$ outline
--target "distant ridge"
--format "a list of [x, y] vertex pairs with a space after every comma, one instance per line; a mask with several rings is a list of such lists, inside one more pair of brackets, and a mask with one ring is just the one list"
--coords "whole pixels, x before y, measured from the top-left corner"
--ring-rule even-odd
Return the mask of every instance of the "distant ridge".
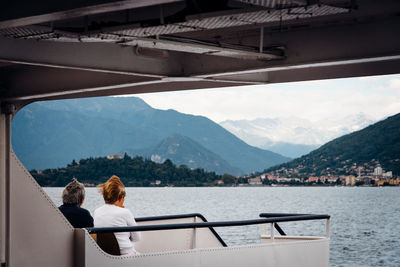
[[193, 169], [201, 166], [207, 171], [213, 171], [219, 174], [228, 173], [234, 175], [241, 175], [245, 173], [241, 170], [233, 167], [219, 156], [204, 147], [198, 143], [187, 137], [179, 134], [174, 134], [165, 138], [154, 147], [150, 149], [136, 151], [132, 149], [124, 151], [131, 155], [139, 154], [151, 159], [156, 162], [162, 163], [169, 158], [176, 166], [184, 165]]
[[291, 169], [297, 168], [301, 169], [300, 173], [320, 175], [329, 174], [343, 174], [346, 169], [351, 169], [351, 166], [375, 165], [379, 164], [385, 171], [391, 171], [396, 175], [400, 175], [400, 113], [369, 126], [364, 129], [344, 136], [336, 139], [328, 143], [306, 155], [291, 161], [287, 163], [278, 165], [265, 170], [267, 172], [282, 169], [280, 168]]
[[205, 117], [179, 113], [174, 110], [162, 110], [154, 109], [139, 98], [133, 97], [101, 97], [96, 98], [50, 101], [33, 103], [17, 113], [13, 121], [13, 134], [12, 139], [14, 151], [28, 169], [40, 169], [62, 167], [74, 160], [90, 157], [99, 157], [117, 153], [131, 149], [138, 151], [153, 148], [165, 138], [175, 134], [187, 137], [219, 157], [230, 165], [229, 171], [241, 169], [244, 173], [258, 171], [270, 166], [288, 161], [290, 159], [273, 152], [250, 146], [217, 124]]

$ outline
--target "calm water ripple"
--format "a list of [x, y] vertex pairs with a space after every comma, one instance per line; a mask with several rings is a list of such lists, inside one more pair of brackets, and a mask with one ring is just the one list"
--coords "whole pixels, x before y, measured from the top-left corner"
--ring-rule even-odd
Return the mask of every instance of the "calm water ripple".
[[[335, 187], [252, 187], [238, 188], [215, 187], [211, 188], [127, 188], [126, 207], [132, 210], [136, 217], [200, 212], [210, 221], [256, 219], [261, 212], [302, 213], [329, 214], [331, 218], [330, 266], [340, 267], [359, 266], [400, 266], [400, 187], [375, 188]], [[228, 245], [240, 245], [254, 243], [259, 243], [260, 225], [252, 226], [221, 228], [216, 229]], [[296, 222], [279, 224], [288, 235], [325, 235], [325, 221], [316, 221], [312, 222]], [[93, 213], [96, 208], [104, 203], [96, 188], [87, 188], [86, 200], [83, 206]], [[45, 188], [45, 190], [57, 205], [61, 205], [61, 196], [62, 188]]]

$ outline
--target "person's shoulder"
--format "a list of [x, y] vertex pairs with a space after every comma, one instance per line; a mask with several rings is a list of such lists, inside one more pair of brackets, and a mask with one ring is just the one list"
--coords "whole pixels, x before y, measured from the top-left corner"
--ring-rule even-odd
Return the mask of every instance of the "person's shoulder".
[[66, 211], [67, 213], [67, 210], [65, 206], [63, 205], [59, 206], [58, 208], [64, 215]]
[[86, 221], [85, 223], [85, 227], [93, 227], [93, 220], [94, 220], [91, 214], [87, 209], [81, 208], [80, 209], [80, 214], [81, 212], [82, 219]]
[[104, 205], [102, 205], [95, 209], [98, 210], [106, 209], [108, 205], [102, 204]]
[[121, 211], [128, 214], [131, 214], [131, 211], [127, 208], [121, 208]]
[[105, 209], [107, 209], [107, 206], [105, 205], [103, 205], [95, 209], [94, 214], [99, 213], [105, 212]]
[[68, 205], [62, 204], [62, 205], [58, 207], [60, 211], [64, 213], [65, 212], [69, 212], [75, 210], [76, 210], [75, 206]]
[[121, 214], [128, 214], [129, 212], [130, 211], [126, 208], [124, 208], [114, 205], [111, 206], [113, 207], [109, 207], [116, 213]]
[[61, 205], [57, 208], [61, 209], [65, 209], [70, 207], [70, 205], [64, 204]]
[[82, 213], [89, 214], [90, 216], [90, 213], [87, 209], [80, 207], [79, 208]]
[[121, 214], [122, 214], [129, 219], [133, 219], [134, 217], [132, 212], [127, 208], [120, 208], [121, 210]]

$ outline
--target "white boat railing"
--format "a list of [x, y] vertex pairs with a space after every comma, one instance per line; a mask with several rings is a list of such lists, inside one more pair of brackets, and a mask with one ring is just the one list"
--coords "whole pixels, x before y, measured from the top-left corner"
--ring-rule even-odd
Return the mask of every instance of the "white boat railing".
[[[272, 215], [272, 213], [263, 213], [259, 216], [265, 218], [258, 219], [234, 221], [201, 222], [197, 223], [166, 224], [133, 226], [119, 227], [97, 227], [87, 228], [89, 233], [99, 233], [122, 232], [147, 231], [180, 229], [193, 228], [200, 228], [223, 227], [240, 226], [271, 223], [276, 228], [278, 222], [290, 222], [294, 221], [317, 220], [325, 219], [329, 222], [330, 216], [329, 215], [311, 214], [293, 214], [277, 213]], [[170, 219], [199, 216], [204, 217], [197, 213], [195, 214], [169, 215], [158, 217], [139, 218], [136, 220], [140, 221], [161, 219]], [[327, 237], [329, 233], [329, 223], [327, 224]]]
[[[208, 228], [219, 242], [222, 246], [226, 247], [227, 245], [214, 229], [216, 227], [224, 227], [243, 226], [261, 224], [262, 228], [261, 238], [267, 238], [271, 241], [275, 241], [275, 228], [281, 235], [280, 241], [285, 235], [285, 239], [290, 239], [292, 240], [297, 238], [308, 239], [305, 237], [288, 237], [286, 234], [278, 224], [281, 222], [287, 222], [313, 220], [326, 220], [326, 238], [329, 238], [329, 224], [330, 216], [322, 214], [299, 214], [277, 213], [260, 213], [260, 219], [232, 221], [224, 221], [208, 222], [203, 215], [196, 213], [192, 213], [190, 214], [171, 215], [151, 217], [137, 218], [138, 223], [157, 221], [164, 221], [181, 219], [188, 218], [194, 218], [194, 222], [176, 223], [153, 224], [122, 227], [109, 227], [87, 228], [87, 230], [90, 234], [105, 233], [128, 232], [141, 231], [139, 232], [185, 229], [193, 229], [194, 233], [193, 242], [193, 247], [196, 248], [196, 236], [195, 231], [199, 228]], [[271, 224], [271, 235], [267, 237], [266, 230], [266, 225]], [[200, 218], [202, 222], [196, 222], [196, 217]]]
[[[281, 213], [261, 213], [260, 216], [265, 218], [290, 217], [295, 220], [294, 221], [315, 220], [320, 220], [325, 219], [326, 221], [326, 228], [325, 237], [329, 239], [330, 233], [330, 216], [328, 215], [306, 214], [301, 214]], [[279, 232], [281, 236], [286, 236], [286, 234], [282, 229], [277, 223], [278, 222], [271, 222], [271, 227], [270, 234], [269, 238], [273, 241], [275, 238], [275, 233], [274, 229], [275, 229]], [[262, 237], [267, 237], [266, 225], [262, 225]], [[284, 221], [285, 222], [293, 221], [294, 220], [289, 219]]]

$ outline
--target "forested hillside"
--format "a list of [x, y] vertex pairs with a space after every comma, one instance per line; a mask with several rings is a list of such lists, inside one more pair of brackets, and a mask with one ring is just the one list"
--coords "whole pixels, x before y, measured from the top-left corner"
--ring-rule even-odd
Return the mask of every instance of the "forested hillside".
[[229, 183], [234, 178], [229, 175], [220, 176], [212, 172], [207, 172], [202, 169], [190, 169], [184, 165], [177, 167], [169, 159], [162, 163], [156, 163], [150, 160], [139, 157], [131, 157], [125, 154], [124, 159], [107, 159], [106, 157], [82, 159], [77, 162], [73, 161], [66, 168], [48, 169], [41, 171], [32, 170], [31, 174], [41, 186], [64, 186], [71, 181], [73, 177], [77, 178], [80, 182], [94, 186], [104, 182], [113, 175], [118, 175], [126, 186], [149, 186], [153, 185], [162, 186], [202, 186], [215, 185], [217, 180], [224, 178], [225, 181]]

